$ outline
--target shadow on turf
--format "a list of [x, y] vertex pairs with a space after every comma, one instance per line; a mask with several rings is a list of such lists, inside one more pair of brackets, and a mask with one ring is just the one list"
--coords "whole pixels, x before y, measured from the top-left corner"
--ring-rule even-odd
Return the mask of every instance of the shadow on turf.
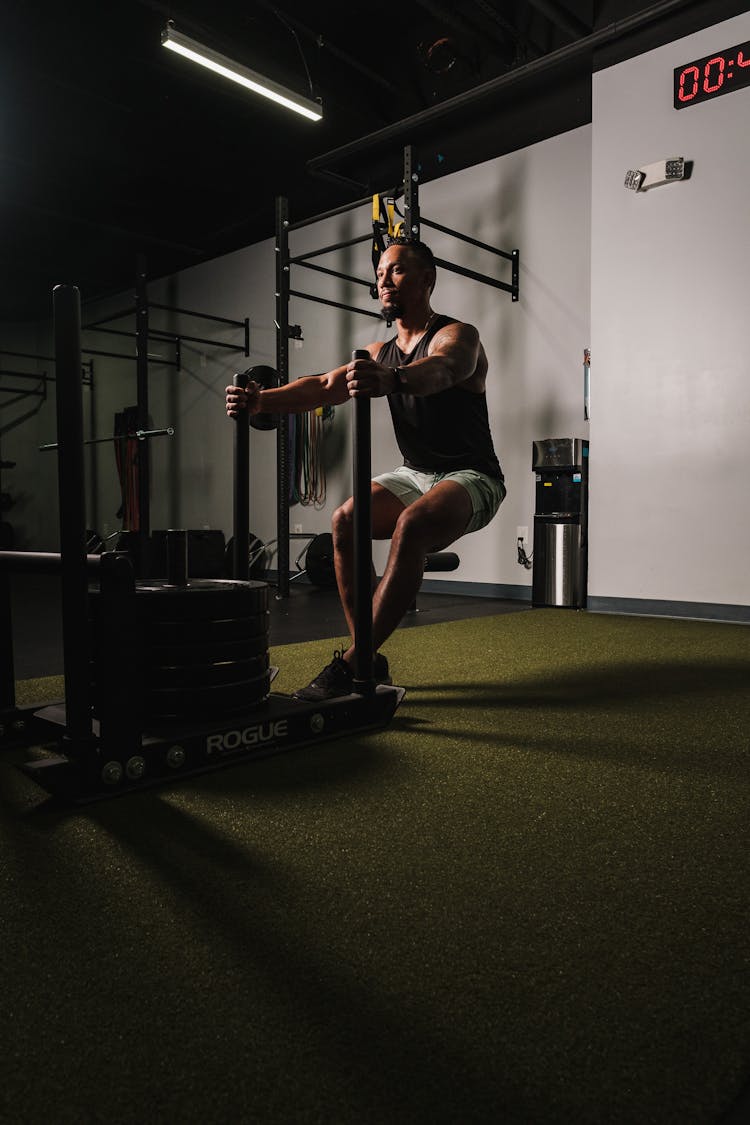
[[748, 699], [747, 687], [750, 675], [750, 663], [739, 661], [713, 661], [709, 664], [675, 660], [669, 663], [627, 663], [603, 666], [594, 665], [558, 670], [523, 680], [514, 680], [511, 668], [503, 679], [478, 681], [455, 681], [407, 685], [406, 701], [429, 695], [429, 706], [453, 708], [460, 702], [483, 707], [534, 706], [610, 709], [613, 704], [645, 702], [682, 696], [692, 699], [696, 696], [723, 695], [736, 692]]

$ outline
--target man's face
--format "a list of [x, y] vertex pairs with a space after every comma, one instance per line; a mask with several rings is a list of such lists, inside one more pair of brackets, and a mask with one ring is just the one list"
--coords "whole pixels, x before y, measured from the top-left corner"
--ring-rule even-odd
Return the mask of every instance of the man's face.
[[391, 318], [399, 317], [418, 301], [422, 301], [429, 288], [429, 272], [419, 265], [418, 261], [408, 246], [390, 246], [382, 254], [379, 261], [376, 275], [378, 294], [384, 313]]

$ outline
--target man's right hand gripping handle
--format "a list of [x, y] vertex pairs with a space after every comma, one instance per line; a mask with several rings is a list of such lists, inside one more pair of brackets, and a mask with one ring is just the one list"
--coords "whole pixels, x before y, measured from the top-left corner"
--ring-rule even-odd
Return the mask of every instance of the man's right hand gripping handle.
[[237, 373], [233, 376], [233, 385], [225, 388], [226, 402], [226, 412], [228, 416], [237, 419], [242, 411], [246, 410], [250, 413], [256, 413], [259, 394], [259, 387], [254, 382], [250, 381], [247, 372]]

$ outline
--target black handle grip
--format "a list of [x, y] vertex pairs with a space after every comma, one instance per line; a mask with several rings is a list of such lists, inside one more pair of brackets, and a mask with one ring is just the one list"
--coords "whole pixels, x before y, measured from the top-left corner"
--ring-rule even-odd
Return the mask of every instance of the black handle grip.
[[[372, 524], [371, 501], [371, 433], [370, 398], [355, 397], [353, 420], [353, 444], [354, 466], [353, 476], [354, 522], [354, 638], [355, 651], [354, 689], [362, 694], [371, 694], [375, 689], [372, 665], [373, 660], [372, 639]], [[370, 353], [366, 349], [354, 349], [352, 359], [370, 359]]]
[[[247, 581], [249, 577], [249, 516], [250, 496], [249, 473], [249, 429], [245, 413], [243, 410], [235, 420], [234, 441], [233, 538], [232, 574], [235, 580]], [[233, 375], [233, 385], [244, 390], [250, 380], [248, 371]]]

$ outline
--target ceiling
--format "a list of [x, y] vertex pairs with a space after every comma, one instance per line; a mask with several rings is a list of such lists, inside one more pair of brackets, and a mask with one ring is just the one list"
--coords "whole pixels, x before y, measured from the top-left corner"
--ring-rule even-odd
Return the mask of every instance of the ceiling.
[[[0, 51], [0, 221], [2, 225], [0, 323], [46, 320], [51, 316], [51, 291], [57, 283], [75, 284], [84, 302], [134, 288], [138, 260], [154, 279], [275, 235], [276, 198], [286, 197], [293, 222], [401, 185], [404, 147], [412, 146], [423, 183], [591, 121], [590, 73], [748, 9], [738, 0], [461, 0], [400, 0], [399, 5], [255, 0], [175, 0], [166, 4], [151, 0], [38, 0], [5, 6]], [[161, 48], [160, 34], [170, 18], [178, 30], [323, 103], [324, 120], [316, 125], [250, 94]]]

